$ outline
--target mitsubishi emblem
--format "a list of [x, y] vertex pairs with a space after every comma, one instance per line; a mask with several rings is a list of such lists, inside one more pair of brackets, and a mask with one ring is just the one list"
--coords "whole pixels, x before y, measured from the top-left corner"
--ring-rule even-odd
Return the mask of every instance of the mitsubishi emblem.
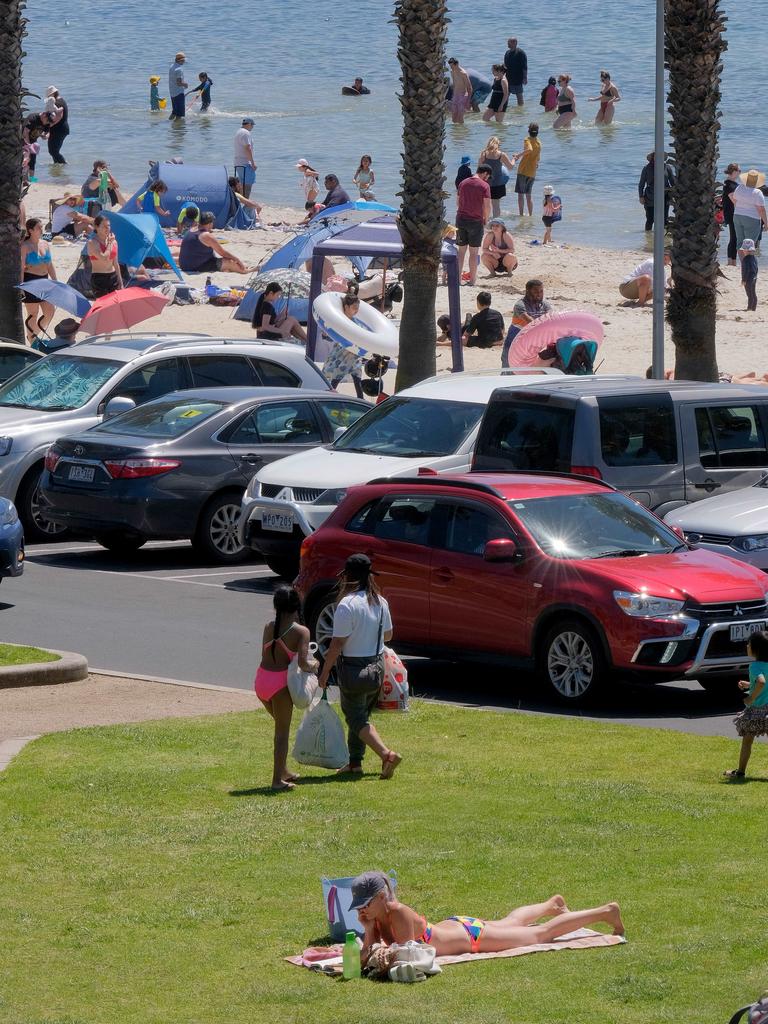
[[742, 608], [738, 605], [736, 605], [734, 609], [734, 616], [743, 616], [743, 612]]
[[85, 454], [85, 448], [81, 445], [76, 445], [73, 450], [73, 454], [77, 456], [81, 456]]

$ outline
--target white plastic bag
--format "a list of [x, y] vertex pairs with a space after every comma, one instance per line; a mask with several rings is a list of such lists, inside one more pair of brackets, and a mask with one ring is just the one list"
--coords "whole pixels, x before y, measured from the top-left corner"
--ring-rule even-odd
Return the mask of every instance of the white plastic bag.
[[409, 711], [409, 698], [408, 673], [401, 659], [392, 648], [384, 646], [384, 675], [380, 689], [377, 705], [378, 710], [398, 711], [405, 712]]
[[[318, 689], [318, 681], [315, 673], [304, 672], [298, 665], [298, 658], [293, 658], [288, 668], [287, 679], [288, 689], [294, 706], [301, 709], [309, 708]], [[311, 643], [309, 647], [311, 657], [315, 656], [317, 649], [317, 644]]]
[[311, 705], [304, 715], [297, 731], [293, 751], [293, 757], [298, 763], [333, 769], [341, 768], [347, 764], [349, 756], [343, 725], [338, 715], [328, 703], [324, 690], [322, 698]]

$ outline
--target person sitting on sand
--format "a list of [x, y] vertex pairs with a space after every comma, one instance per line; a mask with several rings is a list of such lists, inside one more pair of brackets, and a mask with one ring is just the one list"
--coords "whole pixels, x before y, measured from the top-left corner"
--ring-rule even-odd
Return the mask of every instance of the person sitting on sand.
[[437, 326], [441, 333], [437, 336], [436, 343], [437, 347], [446, 347], [452, 345], [451, 332], [451, 325], [449, 316], [443, 315], [437, 319]]
[[295, 317], [287, 315], [287, 307], [284, 314], [277, 315], [274, 304], [281, 298], [283, 290], [279, 282], [269, 282], [257, 302], [252, 321], [252, 326], [256, 329], [258, 339], [282, 341], [292, 336], [301, 341], [307, 341], [307, 333]]
[[177, 235], [183, 237], [189, 229], [199, 226], [200, 210], [195, 204], [187, 203], [180, 211], [177, 221], [176, 231]]
[[489, 228], [483, 239], [481, 254], [481, 262], [489, 271], [491, 277], [500, 274], [512, 274], [519, 264], [515, 254], [513, 237], [508, 230], [505, 223], [501, 218], [495, 217], [489, 223]]
[[509, 368], [509, 351], [514, 339], [523, 328], [535, 320], [552, 312], [553, 308], [552, 304], [544, 298], [544, 286], [542, 281], [538, 279], [531, 279], [526, 282], [524, 295], [515, 303], [512, 313], [512, 320], [504, 344], [502, 355], [502, 368]]
[[467, 347], [489, 348], [503, 342], [505, 330], [504, 320], [501, 313], [491, 308], [492, 297], [490, 292], [482, 291], [477, 294], [476, 303], [478, 312], [472, 317], [462, 333], [462, 339]]
[[214, 214], [208, 210], [201, 213], [198, 227], [188, 231], [182, 240], [179, 253], [179, 268], [188, 273], [208, 273], [221, 271], [232, 273], [246, 274], [251, 272], [240, 259], [228, 252], [214, 236], [212, 230], [215, 220]]
[[348, 194], [341, 186], [338, 177], [334, 174], [327, 174], [324, 179], [324, 183], [327, 190], [327, 193], [321, 204], [316, 207], [316, 211], [346, 204], [350, 202], [350, 198]]
[[424, 915], [396, 899], [388, 877], [383, 872], [367, 872], [356, 877], [351, 885], [352, 897], [351, 910], [355, 910], [365, 931], [360, 961], [366, 965], [375, 942], [388, 945], [417, 941], [433, 946], [437, 956], [454, 956], [469, 953], [492, 953], [525, 946], [549, 943], [571, 932], [596, 923], [604, 923], [610, 926], [614, 935], [624, 935], [624, 927], [618, 903], [611, 902], [595, 908], [571, 912], [559, 893], [543, 902], [516, 908], [498, 921], [456, 915], [431, 925]]
[[233, 176], [228, 178], [228, 183], [234, 193], [240, 205], [254, 211], [258, 215], [262, 209], [262, 205], [246, 196], [243, 190], [243, 185], [237, 177]]
[[54, 200], [54, 207], [51, 219], [51, 231], [52, 237], [67, 236], [73, 239], [93, 227], [93, 219], [80, 212], [82, 200], [77, 195], [66, 194], [62, 199]]
[[[651, 257], [638, 264], [630, 274], [623, 280], [619, 286], [620, 293], [624, 298], [643, 306], [648, 300], [653, 298], [653, 285], [654, 259]], [[665, 267], [671, 266], [671, 255], [670, 251], [665, 251], [664, 260]], [[665, 275], [665, 287], [669, 288], [669, 275]]]
[[102, 174], [106, 172], [106, 194], [113, 206], [118, 205], [123, 206], [126, 200], [120, 191], [120, 186], [112, 175], [106, 162], [102, 160], [96, 160], [93, 164], [91, 173], [82, 185], [81, 194], [85, 199], [103, 199]]

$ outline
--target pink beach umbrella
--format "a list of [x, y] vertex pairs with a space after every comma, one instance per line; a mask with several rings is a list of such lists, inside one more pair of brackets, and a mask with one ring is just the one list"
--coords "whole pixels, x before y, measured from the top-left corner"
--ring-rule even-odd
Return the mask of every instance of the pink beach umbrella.
[[169, 301], [168, 296], [137, 287], [130, 287], [112, 292], [94, 301], [86, 317], [82, 320], [80, 330], [88, 335], [105, 334], [126, 330], [159, 314]]
[[599, 317], [590, 312], [582, 310], [570, 310], [543, 315], [522, 328], [512, 341], [509, 353], [509, 366], [543, 365], [537, 353], [562, 338], [572, 336], [601, 343], [604, 335], [603, 324]]

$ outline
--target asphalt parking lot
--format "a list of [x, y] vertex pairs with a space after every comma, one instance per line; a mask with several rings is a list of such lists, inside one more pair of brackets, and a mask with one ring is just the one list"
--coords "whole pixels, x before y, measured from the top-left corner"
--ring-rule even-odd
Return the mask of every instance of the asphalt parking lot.
[[[262, 564], [251, 562], [229, 568], [204, 564], [187, 543], [150, 543], [129, 558], [119, 558], [91, 542], [29, 545], [24, 576], [4, 581], [0, 591], [3, 640], [77, 651], [86, 655], [92, 668], [250, 689], [258, 662], [262, 627], [271, 615], [271, 594], [277, 578]], [[712, 735], [734, 736], [731, 720], [740, 705], [703, 692], [696, 684], [682, 682], [654, 687], [618, 684], [598, 706], [580, 714], [584, 717]], [[462, 664], [408, 659], [412, 688], [416, 695], [474, 706], [562, 714], [564, 709], [542, 697], [535, 680], [518, 672], [478, 663]]]

